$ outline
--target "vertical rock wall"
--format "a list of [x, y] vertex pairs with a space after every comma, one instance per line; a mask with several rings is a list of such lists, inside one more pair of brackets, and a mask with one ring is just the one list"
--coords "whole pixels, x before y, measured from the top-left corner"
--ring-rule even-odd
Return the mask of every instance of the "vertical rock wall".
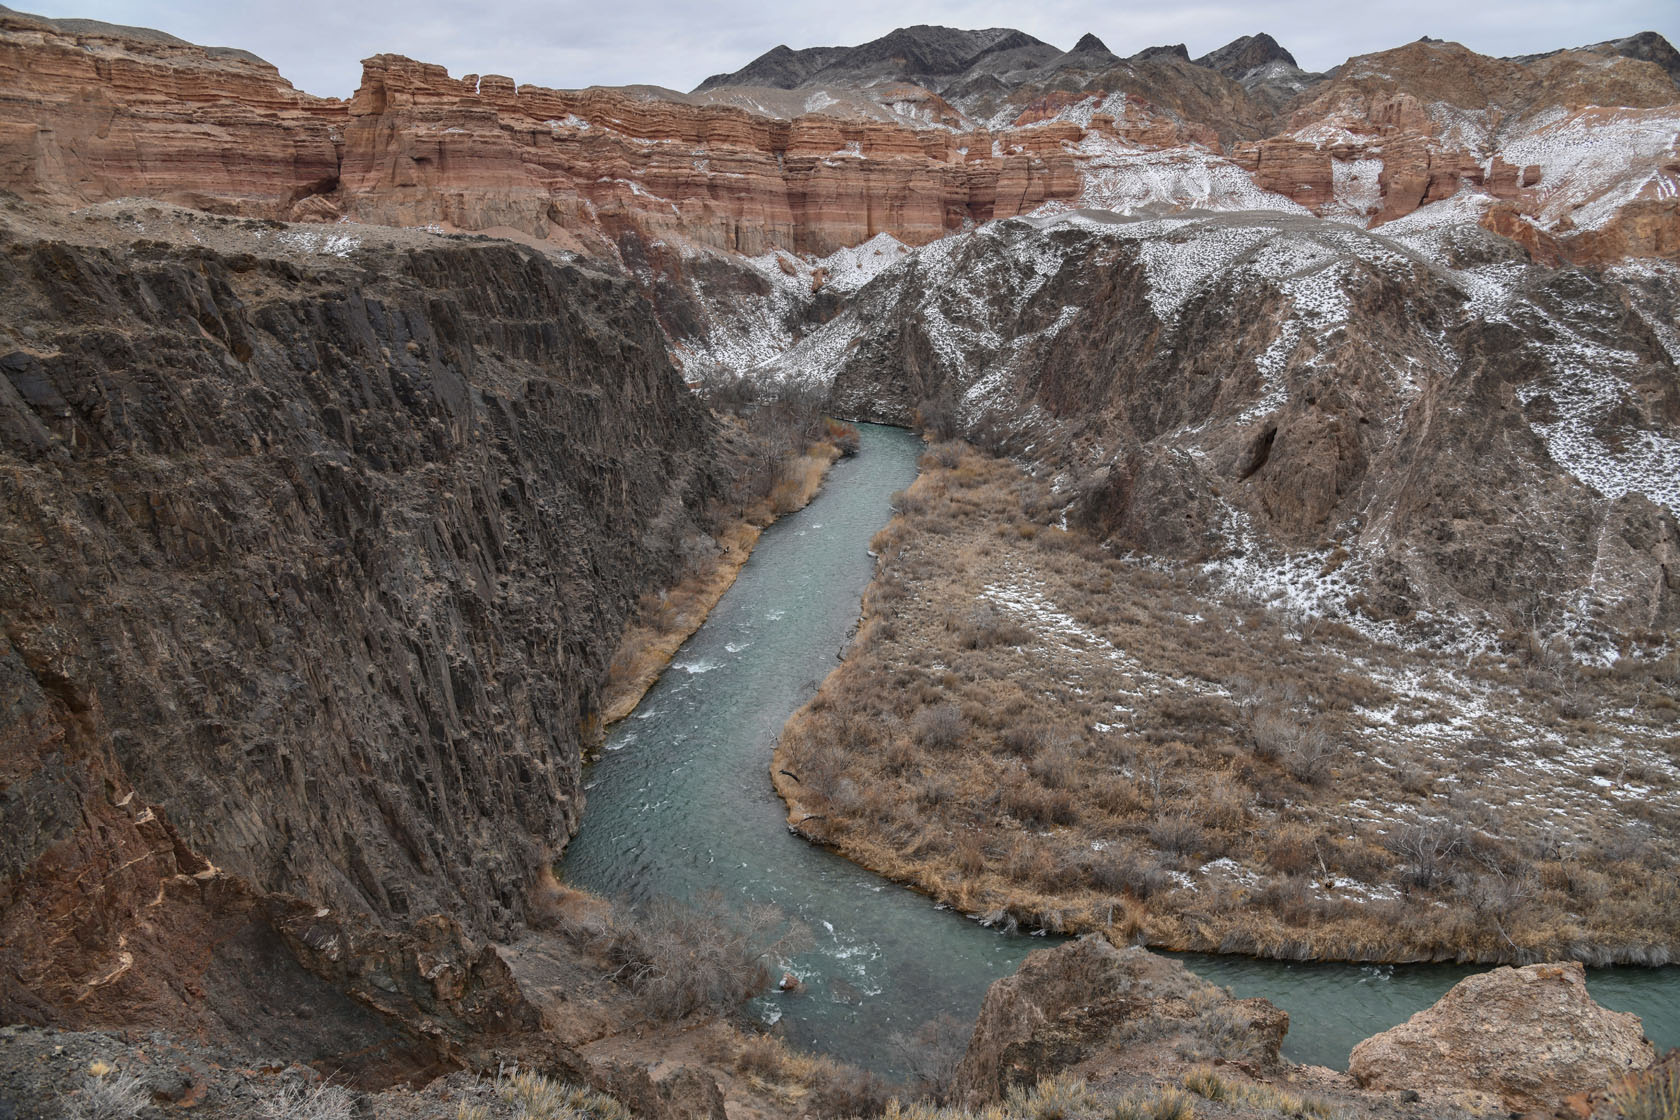
[[580, 814], [579, 733], [629, 603], [669, 568], [677, 545], [714, 492], [711, 421], [672, 372], [651, 314], [628, 284], [506, 244], [412, 238], [301, 269], [292, 259], [141, 243], [107, 249], [15, 235], [0, 243], [0, 372], [0, 723], [0, 909], [9, 942], [60, 954], [113, 941], [156, 879], [197, 870], [132, 828], [141, 806], [162, 806], [187, 846], [251, 883], [396, 922], [441, 910], [481, 937], [517, 923], [535, 870], [566, 841]]

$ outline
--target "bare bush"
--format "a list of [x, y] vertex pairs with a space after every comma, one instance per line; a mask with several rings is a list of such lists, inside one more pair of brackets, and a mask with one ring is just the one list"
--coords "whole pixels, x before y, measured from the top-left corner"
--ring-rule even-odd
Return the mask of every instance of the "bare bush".
[[1336, 753], [1336, 745], [1329, 735], [1317, 728], [1304, 728], [1280, 760], [1287, 771], [1298, 780], [1311, 784], [1319, 784], [1329, 778], [1331, 763]]
[[1012, 724], [1004, 729], [1000, 735], [1000, 743], [1007, 752], [1022, 759], [1030, 759], [1040, 752], [1047, 744], [1047, 737], [1039, 725], [1030, 724]]
[[966, 723], [961, 710], [956, 704], [943, 703], [917, 711], [912, 724], [913, 733], [917, 742], [925, 748], [933, 750], [950, 750], [960, 744], [966, 732]]
[[80, 1089], [68, 1097], [63, 1110], [68, 1120], [131, 1120], [151, 1103], [151, 1094], [140, 1077], [131, 1071], [120, 1072], [100, 1061], [84, 1078]]
[[1024, 825], [1040, 828], [1056, 825], [1070, 825], [1078, 819], [1078, 813], [1072, 798], [1066, 791], [1047, 789], [1022, 780], [1003, 783], [994, 796], [999, 807]]
[[1149, 826], [1149, 835], [1152, 842], [1163, 850], [1181, 854], [1192, 854], [1202, 849], [1206, 843], [1206, 832], [1199, 823], [1187, 817], [1175, 815], [1158, 819]]
[[780, 943], [777, 936], [784, 923], [774, 907], [753, 906], [742, 909], [715, 892], [704, 895], [691, 906], [661, 897], [636, 912], [633, 921], [615, 921], [607, 937], [606, 953], [616, 967], [614, 977], [631, 988], [641, 999], [648, 1014], [656, 1018], [674, 1020], [701, 1009], [730, 1009], [766, 988], [771, 980], [767, 959]]
[[900, 1033], [893, 1036], [894, 1045], [898, 1048], [913, 1079], [915, 1092], [942, 1102], [948, 1099], [954, 1084], [956, 1071], [966, 1051], [973, 1025], [951, 1015], [944, 1015], [925, 1022], [915, 1031], [907, 1035]]
[[961, 647], [967, 649], [989, 649], [995, 646], [1020, 646], [1031, 640], [1031, 633], [1022, 624], [999, 611], [991, 603], [981, 603], [971, 609], [961, 632]]
[[916, 428], [942, 442], [952, 440], [960, 431], [960, 421], [953, 403], [947, 395], [936, 399], [923, 400], [916, 408], [914, 418]]
[[257, 1105], [257, 1114], [267, 1120], [350, 1120], [355, 1110], [355, 1097], [348, 1089], [326, 1082], [313, 1080], [313, 1072], [306, 1075], [290, 1077], [280, 1083], [260, 1099]]
[[1462, 843], [1462, 829], [1444, 820], [1430, 819], [1413, 822], [1393, 831], [1386, 840], [1390, 850], [1406, 861], [1406, 878], [1413, 885], [1427, 889], [1437, 884], [1445, 874], [1450, 860]]
[[1335, 744], [1322, 729], [1306, 725], [1287, 710], [1274, 705], [1264, 705], [1255, 709], [1250, 717], [1250, 740], [1252, 753], [1258, 758], [1277, 761], [1288, 772], [1299, 780], [1312, 784], [1322, 782], [1329, 774], [1330, 763], [1335, 753]]
[[1078, 768], [1076, 758], [1066, 746], [1059, 746], [1039, 753], [1028, 765], [1028, 772], [1042, 784], [1053, 789], [1072, 789], [1077, 783]]

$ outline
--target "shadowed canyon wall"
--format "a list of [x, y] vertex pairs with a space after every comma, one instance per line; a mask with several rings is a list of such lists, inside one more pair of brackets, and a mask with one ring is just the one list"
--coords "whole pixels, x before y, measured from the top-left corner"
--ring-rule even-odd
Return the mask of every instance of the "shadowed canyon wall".
[[[170, 897], [231, 878], [395, 926], [433, 912], [451, 915], [475, 938], [504, 935], [524, 916], [528, 888], [577, 826], [581, 732], [630, 603], [674, 570], [678, 545], [717, 490], [713, 423], [669, 366], [655, 322], [630, 284], [513, 245], [416, 236], [298, 265], [271, 243], [198, 250], [149, 241], [80, 244], [15, 228], [0, 236], [0, 284], [8, 294], [0, 332], [0, 663], [7, 709], [0, 749], [7, 993], [12, 1014], [78, 1003], [111, 981], [170, 986], [133, 965], [138, 942], [155, 936]], [[175, 946], [184, 960], [201, 947], [195, 934]]]

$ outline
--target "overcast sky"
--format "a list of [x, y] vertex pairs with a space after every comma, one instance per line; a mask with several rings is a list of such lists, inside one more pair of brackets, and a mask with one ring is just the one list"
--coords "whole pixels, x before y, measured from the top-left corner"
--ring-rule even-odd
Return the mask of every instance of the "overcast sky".
[[1650, 29], [1680, 41], [1680, 4], [1673, 0], [1412, 0], [1406, 2], [1269, 0], [1247, 3], [1137, 3], [1109, 0], [1041, 0], [1035, 3], [950, 0], [860, 0], [811, 6], [761, 0], [727, 0], [691, 6], [667, 0], [498, 0], [470, 5], [451, 0], [357, 3], [344, 0], [181, 0], [66, 0], [54, 4], [9, 0], [12, 7], [54, 17], [82, 17], [160, 29], [197, 43], [241, 47], [267, 58], [295, 85], [316, 95], [347, 96], [359, 82], [361, 58], [386, 51], [445, 65], [453, 75], [498, 73], [521, 82], [566, 89], [596, 84], [650, 83], [686, 90], [713, 73], [733, 71], [773, 46], [854, 45], [906, 24], [928, 23], [970, 28], [1012, 26], [1065, 49], [1090, 30], [1121, 56], [1150, 45], [1184, 42], [1194, 58], [1240, 35], [1268, 31], [1308, 69], [1323, 70], [1353, 55], [1394, 47], [1425, 35], [1459, 41], [1483, 54], [1512, 55], [1591, 43]]

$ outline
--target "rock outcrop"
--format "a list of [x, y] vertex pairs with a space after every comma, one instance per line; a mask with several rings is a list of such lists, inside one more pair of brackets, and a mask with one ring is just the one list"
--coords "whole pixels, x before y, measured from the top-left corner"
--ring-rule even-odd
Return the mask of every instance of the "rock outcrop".
[[1252, 36], [1243, 36], [1194, 60], [1196, 64], [1213, 69], [1239, 80], [1251, 72], [1274, 62], [1281, 62], [1292, 68], [1297, 65], [1294, 57], [1269, 34], [1260, 33]]
[[[567, 91], [536, 88], [499, 75], [450, 76], [443, 68], [388, 54], [366, 60], [361, 86], [348, 101], [303, 95], [257, 57], [86, 21], [43, 20], [0, 10], [0, 186], [38, 201], [87, 204], [136, 194], [225, 213], [297, 220], [339, 220], [510, 233], [613, 259], [665, 244], [680, 255], [785, 252], [822, 256], [885, 233], [915, 246], [982, 222], [1070, 202], [1116, 209], [1298, 207], [1366, 222], [1391, 221], [1469, 188], [1498, 195], [1598, 264], [1619, 254], [1671, 256], [1680, 237], [1663, 207], [1637, 215], [1637, 232], [1614, 233], [1629, 203], [1661, 202], [1676, 153], [1653, 141], [1679, 97], [1661, 62], [1660, 36], [1634, 54], [1571, 51], [1523, 63], [1484, 58], [1453, 44], [1422, 43], [1349, 61], [1332, 82], [1302, 73], [1267, 35], [1241, 39], [1192, 63], [1180, 47], [1121, 62], [1097, 42], [1065, 52], [1015, 31], [910, 27], [858, 48], [780, 49], [687, 95], [645, 87]], [[1629, 145], [1625, 168], [1581, 179], [1565, 139], [1581, 128]], [[1540, 115], [1562, 107], [1567, 121]]]
[[[1303, 218], [1258, 215], [1129, 222], [1093, 214], [995, 224], [930, 253], [909, 255], [860, 292], [841, 314], [769, 367], [778, 375], [824, 385], [841, 412], [902, 423], [929, 405], [951, 414], [958, 431], [1014, 449], [1069, 477], [1070, 514], [1119, 547], [1200, 564], [1238, 548], [1345, 549], [1331, 613], [1397, 620], [1482, 617], [1501, 630], [1519, 617], [1556, 618], [1566, 602], [1590, 596], [1588, 627], [1612, 647], [1628, 633], [1667, 630], [1679, 623], [1680, 498], [1666, 465], [1680, 416], [1673, 357], [1654, 332], [1673, 315], [1680, 293], [1666, 277], [1538, 271], [1519, 284], [1521, 250], [1476, 225], [1471, 211], [1451, 235], [1462, 268], [1431, 263], [1436, 227], [1359, 231]], [[1602, 347], [1594, 396], [1581, 395], [1581, 354]], [[1629, 307], [1639, 308], [1628, 329], [1601, 333]]]
[[282, 216], [306, 197], [335, 191], [338, 183], [344, 103], [295, 91], [273, 66], [245, 52], [195, 46], [165, 34], [68, 20], [74, 31], [0, 7], [0, 187], [28, 196], [82, 203], [130, 195], [165, 199], [204, 209]]
[[1365, 1088], [1406, 1089], [1451, 1096], [1487, 1094], [1501, 1110], [1516, 1113], [1551, 1111], [1572, 1095], [1600, 1090], [1615, 1078], [1647, 1068], [1656, 1057], [1636, 1015], [1605, 1010], [1587, 992], [1584, 970], [1578, 962], [1497, 969], [1462, 980], [1439, 1001], [1401, 1025], [1359, 1043], [1351, 1053], [1350, 1072]]
[[[570, 836], [581, 810], [580, 741], [628, 608], [645, 589], [668, 577], [716, 489], [712, 422], [667, 363], [659, 330], [631, 284], [512, 245], [363, 230], [359, 237], [191, 215], [192, 238], [155, 207], [59, 227], [8, 214], [0, 270], [8, 299], [0, 323], [0, 521], [0, 668], [8, 717], [0, 734], [0, 915], [8, 957], [1, 998], [8, 1019], [40, 1022], [202, 997], [209, 984], [167, 964], [203, 949], [186, 921], [173, 941], [158, 909], [168, 895], [234, 879], [259, 898], [281, 891], [396, 933], [424, 914], [450, 913], [478, 944], [520, 923], [529, 887]], [[323, 956], [339, 933], [295, 935]], [[463, 958], [464, 975], [495, 965]]]
[[1289, 1016], [1262, 999], [1236, 1000], [1175, 962], [1137, 947], [1117, 949], [1105, 937], [1092, 935], [1029, 955], [1014, 975], [998, 980], [987, 991], [969, 1045], [954, 1077], [954, 1095], [973, 1106], [996, 1100], [1014, 1086], [1030, 1086], [1063, 1070], [1099, 1066], [1121, 1047], [1183, 1044], [1208, 1055], [1245, 1061], [1261, 1068], [1276, 1064]]
[[1024, 137], [1000, 149], [991, 133], [943, 132], [814, 114], [781, 121], [731, 106], [612, 90], [548, 91], [495, 75], [452, 78], [441, 68], [386, 54], [366, 61], [361, 86], [348, 103], [298, 93], [266, 63], [180, 43], [124, 38], [122, 29], [73, 31], [9, 11], [0, 13], [0, 185], [35, 200], [81, 204], [137, 195], [241, 215], [509, 231], [609, 257], [627, 229], [649, 242], [669, 235], [697, 245], [752, 254], [775, 248], [823, 254], [887, 231], [912, 244], [1078, 193], [1079, 176], [1058, 138]]

